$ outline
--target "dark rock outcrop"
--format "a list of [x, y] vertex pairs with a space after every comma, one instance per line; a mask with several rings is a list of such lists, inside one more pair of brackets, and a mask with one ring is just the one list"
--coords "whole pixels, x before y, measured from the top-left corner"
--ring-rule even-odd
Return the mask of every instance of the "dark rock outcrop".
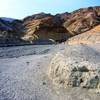
[[59, 41], [65, 41], [68, 37], [69, 39], [69, 35], [67, 30], [63, 27], [61, 22], [60, 19], [52, 16], [50, 17], [46, 17], [39, 19], [34, 19], [30, 21], [29, 20], [24, 22], [23, 25], [24, 25], [25, 33], [25, 37], [24, 35], [23, 39], [29, 41], [27, 40], [35, 42], [32, 40], [42, 39], [42, 40], [46, 39], [50, 40], [48, 39], [52, 39], [53, 41], [57, 41], [61, 42]]
[[26, 21], [32, 21], [34, 18], [34, 20], [43, 18], [48, 17], [52, 17], [54, 15], [43, 13], [44, 12], [36, 14], [35, 14], [31, 16], [29, 16], [23, 19], [24, 23]]
[[22, 40], [21, 37], [24, 35], [22, 29], [23, 29], [22, 26], [22, 21], [16, 20], [15, 20], [11, 22], [1, 19], [0, 20], [0, 46], [7, 46], [20, 45], [27, 44], [27, 42]]

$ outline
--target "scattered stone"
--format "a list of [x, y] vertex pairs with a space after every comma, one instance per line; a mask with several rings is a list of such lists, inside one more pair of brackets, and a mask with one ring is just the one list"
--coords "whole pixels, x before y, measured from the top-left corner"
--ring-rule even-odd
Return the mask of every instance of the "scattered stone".
[[46, 82], [43, 82], [43, 85], [46, 85]]
[[30, 62], [27, 61], [28, 62], [26, 62], [28, 66]]

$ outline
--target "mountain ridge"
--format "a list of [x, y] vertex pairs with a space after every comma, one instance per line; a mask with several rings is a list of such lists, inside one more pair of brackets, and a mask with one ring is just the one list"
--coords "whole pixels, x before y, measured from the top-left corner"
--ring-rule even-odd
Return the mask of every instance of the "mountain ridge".
[[[21, 20], [17, 20], [17, 19], [11, 21], [11, 19], [9, 22], [9, 18], [8, 20], [3, 20], [1, 17], [0, 20], [0, 45], [21, 45], [30, 44], [34, 44], [39, 41], [42, 40], [44, 44], [48, 44], [49, 42], [54, 43], [59, 42], [63, 42], [70, 38], [74, 36], [85, 32], [91, 29], [100, 24], [100, 6], [94, 6], [96, 7], [81, 8], [70, 13], [67, 12], [59, 14], [54, 15], [43, 13], [35, 14], [31, 16], [28, 16]], [[4, 19], [7, 19], [7, 18], [4, 17]], [[40, 42], [37, 44], [41, 44]], [[49, 41], [52, 40], [54, 41]]]

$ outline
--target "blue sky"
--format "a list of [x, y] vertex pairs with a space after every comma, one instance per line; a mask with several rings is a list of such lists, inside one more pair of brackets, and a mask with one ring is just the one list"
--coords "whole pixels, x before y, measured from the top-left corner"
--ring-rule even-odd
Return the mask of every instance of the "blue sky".
[[100, 6], [100, 0], [0, 0], [0, 17], [7, 17], [16, 18], [20, 19], [26, 17], [26, 16], [41, 12], [51, 13], [53, 14], [66, 12], [70, 12], [77, 9], [90, 6]]

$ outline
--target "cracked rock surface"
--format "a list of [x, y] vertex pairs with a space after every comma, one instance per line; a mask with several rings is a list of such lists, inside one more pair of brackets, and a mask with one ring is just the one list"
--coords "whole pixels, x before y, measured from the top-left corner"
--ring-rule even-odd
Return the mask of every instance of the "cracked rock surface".
[[73, 47], [69, 47], [70, 49], [70, 52], [68, 49], [63, 52], [58, 52], [57, 55], [56, 53], [52, 59], [51, 64], [50, 62], [49, 74], [48, 74], [50, 79], [52, 80], [53, 84], [59, 87], [65, 87], [63, 88], [72, 87], [80, 87], [90, 89], [100, 89], [100, 61], [99, 63], [100, 59], [100, 54], [98, 53], [94, 50], [85, 45], [84, 46], [80, 46], [80, 50], [77, 45], [74, 49], [71, 49]]

